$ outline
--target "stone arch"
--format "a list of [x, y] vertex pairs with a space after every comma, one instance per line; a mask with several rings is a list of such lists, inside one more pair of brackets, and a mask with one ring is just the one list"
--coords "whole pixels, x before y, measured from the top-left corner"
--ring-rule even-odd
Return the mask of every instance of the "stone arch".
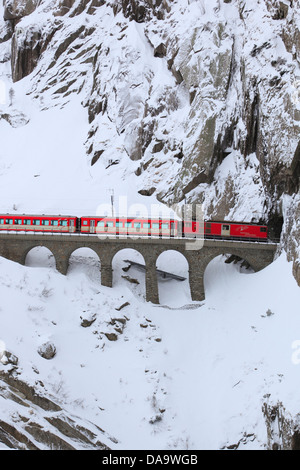
[[146, 264], [144, 256], [137, 248], [125, 248], [120, 247], [120, 249], [115, 250], [111, 261], [113, 276], [113, 280], [112, 285], [115, 286], [120, 285], [127, 286], [136, 295], [141, 298], [145, 298], [146, 296], [145, 274], [146, 268]]
[[227, 248], [213, 250], [207, 255], [205, 257], [205, 269], [212, 260], [217, 257], [222, 255], [230, 257], [244, 261], [252, 270], [254, 272], [258, 271], [266, 266], [266, 263], [261, 259], [260, 255], [257, 251], [253, 250], [247, 250], [230, 248], [226, 247]]
[[101, 280], [101, 262], [100, 257], [96, 251], [89, 247], [84, 246], [75, 248], [69, 255], [67, 274], [72, 276], [79, 273], [83, 273], [91, 280], [96, 282], [100, 284]]
[[225, 294], [232, 284], [236, 284], [236, 280], [239, 275], [255, 273], [256, 270], [253, 266], [254, 264], [251, 258], [247, 254], [243, 255], [243, 253], [228, 249], [223, 252], [216, 253], [210, 256], [206, 260], [206, 265], [204, 266], [203, 279], [203, 288], [205, 295], [206, 295], [213, 291], [216, 285], [219, 285], [219, 288], [225, 290]]
[[51, 249], [46, 246], [41, 245], [38, 245], [27, 248], [23, 255], [23, 261], [25, 266], [32, 267], [42, 267], [56, 269], [56, 259], [54, 254]]
[[[170, 305], [175, 305], [188, 303], [192, 300], [189, 282], [189, 262], [185, 254], [178, 250], [170, 248], [163, 251], [159, 254], [156, 260], [158, 287], [159, 303]], [[176, 279], [164, 274], [165, 273], [169, 273], [180, 278], [185, 278], [184, 280]], [[177, 295], [173, 295], [175, 291]]]
[[205, 299], [204, 277], [207, 266], [213, 259], [220, 255], [227, 254], [237, 256], [248, 262], [254, 271], [258, 271], [262, 269], [272, 262], [274, 255], [273, 249], [265, 249], [265, 247], [260, 248], [254, 244], [245, 244], [241, 247], [236, 247], [231, 243], [222, 242], [222, 243], [214, 241], [214, 242], [207, 241], [201, 249], [197, 250], [190, 250], [186, 251], [186, 256], [189, 262], [190, 270], [190, 285], [193, 301], [200, 301]]

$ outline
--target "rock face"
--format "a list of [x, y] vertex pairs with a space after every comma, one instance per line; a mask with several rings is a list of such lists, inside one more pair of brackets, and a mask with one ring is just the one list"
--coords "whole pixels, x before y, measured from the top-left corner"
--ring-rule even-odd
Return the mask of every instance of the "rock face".
[[0, 374], [0, 401], [4, 403], [10, 400], [14, 404], [15, 412], [12, 413], [13, 417], [10, 416], [10, 412], [7, 413], [7, 419], [5, 419], [5, 413], [2, 413], [0, 423], [0, 442], [5, 445], [7, 449], [30, 450], [109, 450], [109, 446], [101, 441], [114, 440], [107, 435], [103, 430], [89, 422], [85, 422], [66, 413], [51, 397], [47, 397], [42, 393], [38, 393], [36, 387], [35, 389], [11, 374], [1, 371]]
[[262, 410], [265, 418], [268, 438], [268, 450], [300, 450], [300, 438], [299, 417], [299, 413], [294, 417], [290, 416], [281, 402], [271, 405], [267, 402], [264, 402]]
[[[158, 0], [87, 1], [61, 0], [57, 2], [4, 0], [6, 31], [2, 40], [10, 40], [12, 27], [11, 52], [12, 78], [16, 82], [33, 73], [31, 93], [38, 97], [47, 94], [65, 101], [70, 94], [86, 90], [83, 104], [87, 109], [90, 127], [86, 142], [87, 157], [95, 170], [99, 161], [109, 168], [127, 158], [141, 162], [135, 173], [140, 177], [140, 193], [146, 196], [155, 194], [159, 200], [169, 205], [183, 201], [195, 204], [202, 204], [205, 216], [212, 219], [258, 220], [269, 223], [272, 233], [279, 237], [283, 219], [285, 230], [293, 230], [294, 238], [285, 231], [282, 246], [294, 262], [294, 273], [299, 284], [299, 236], [295, 227], [291, 229], [299, 203], [300, 149], [300, 82], [299, 59], [300, 55], [299, 0], [292, 2], [269, 0], [262, 4], [248, 0], [197, 2]], [[37, 5], [41, 13], [39, 22], [29, 20]], [[262, 22], [255, 21], [257, 7], [262, 15]], [[109, 19], [109, 30], [103, 18]], [[289, 206], [286, 196], [291, 197]]]
[[[169, 205], [182, 202], [202, 205], [205, 216], [211, 219], [258, 220], [269, 224], [272, 235], [279, 237], [283, 221], [282, 247], [294, 263], [295, 276], [300, 286], [298, 228], [293, 222], [299, 211], [300, 135], [300, 16], [299, 0], [291, 2], [275, 0], [263, 2], [244, 0], [201, 2], [158, 0], [87, 1], [61, 0], [57, 2], [4, 0], [4, 15], [6, 24], [1, 41], [11, 41], [12, 78], [16, 82], [32, 74], [31, 88], [28, 93], [36, 98], [49, 97], [47, 107], [51, 107], [58, 97], [64, 105], [71, 94], [84, 92], [83, 103], [87, 110], [90, 126], [86, 141], [87, 158], [94, 171], [101, 161], [107, 169], [127, 159], [140, 162], [135, 171], [140, 180], [139, 193], [148, 196], [156, 195], [159, 200]], [[30, 22], [31, 15], [38, 6], [40, 15]], [[256, 15], [259, 9], [263, 21], [258, 22]]]
[[32, 13], [36, 8], [40, 0], [4, 0], [4, 20], [16, 20], [28, 15]]
[[12, 73], [12, 77], [14, 81], [18, 81], [31, 73], [37, 64], [41, 51], [41, 33], [33, 28], [26, 30], [25, 35], [22, 39], [22, 54], [18, 54], [19, 46], [18, 41], [18, 37], [19, 33], [18, 28], [13, 36], [12, 43], [12, 53], [11, 57]]

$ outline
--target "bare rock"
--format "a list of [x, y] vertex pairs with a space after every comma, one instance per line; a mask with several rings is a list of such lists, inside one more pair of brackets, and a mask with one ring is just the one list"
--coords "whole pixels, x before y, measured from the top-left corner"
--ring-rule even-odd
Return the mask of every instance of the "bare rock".
[[105, 333], [105, 335], [109, 341], [117, 341], [118, 337], [119, 336], [115, 333]]
[[4, 20], [12, 20], [19, 19], [23, 17], [31, 14], [36, 8], [38, 6], [39, 0], [4, 0]]
[[263, 405], [262, 410], [266, 423], [268, 443], [268, 450], [299, 450], [300, 446], [299, 415], [292, 417], [281, 402], [275, 403], [276, 404], [269, 403], [269, 397], [266, 397], [266, 401]]
[[0, 351], [0, 362], [5, 365], [12, 364], [10, 365], [17, 366], [18, 362], [18, 357], [8, 351], [4, 350], [5, 351]]
[[156, 48], [155, 46], [154, 52], [154, 56], [157, 57], [161, 58], [165, 57], [167, 53], [167, 49], [165, 44], [164, 43], [160, 43]]
[[96, 315], [94, 314], [90, 316], [87, 318], [86, 316], [85, 318], [81, 317], [81, 326], [85, 328], [89, 327], [94, 323], [96, 319]]
[[41, 52], [41, 32], [33, 27], [34, 28], [29, 28], [25, 31], [16, 29], [12, 39], [12, 52], [11, 56], [12, 74], [13, 81], [16, 82], [20, 80], [31, 73], [37, 65]]
[[109, 448], [103, 441], [103, 439], [117, 442], [115, 438], [106, 434], [104, 430], [88, 421], [81, 420], [79, 417], [70, 415], [57, 405], [52, 399], [52, 397], [45, 396], [45, 390], [40, 394], [38, 387], [34, 388], [11, 374], [0, 371], [0, 396], [10, 400], [14, 403], [10, 417], [1, 417], [0, 424], [0, 442], [10, 449], [23, 450], [109, 450]]
[[55, 357], [56, 353], [56, 349], [55, 345], [51, 342], [47, 342], [45, 343], [39, 347], [38, 351], [39, 355], [45, 359], [49, 360]]
[[125, 279], [132, 284], [140, 284], [138, 280], [134, 278], [132, 278], [129, 276], [123, 276], [121, 277]]
[[126, 307], [130, 305], [130, 303], [126, 301], [126, 302], [121, 305], [120, 307], [116, 308], [114, 309], [118, 311], [119, 311]]

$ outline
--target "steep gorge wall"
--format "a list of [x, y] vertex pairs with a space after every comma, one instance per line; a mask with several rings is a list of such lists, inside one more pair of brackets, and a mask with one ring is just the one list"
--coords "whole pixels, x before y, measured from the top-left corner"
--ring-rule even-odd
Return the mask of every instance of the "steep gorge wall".
[[139, 177], [141, 194], [154, 194], [165, 203], [201, 203], [208, 218], [254, 219], [270, 223], [273, 234], [278, 235], [283, 221], [282, 247], [294, 263], [294, 274], [300, 286], [299, 176], [300, 172], [300, 67], [300, 0], [285, 1], [269, 0], [264, 2], [245, 0], [186, 1], [156, 0], [4, 0], [4, 22], [0, 30], [0, 41], [11, 41], [12, 78], [16, 82], [32, 75], [31, 88], [27, 91], [35, 99], [46, 95], [48, 108], [54, 104], [54, 98], [60, 97], [62, 105], [74, 94], [83, 93], [82, 105], [87, 109], [90, 127], [86, 142], [87, 162], [93, 167], [102, 163], [107, 167], [128, 158], [137, 163], [136, 173]]

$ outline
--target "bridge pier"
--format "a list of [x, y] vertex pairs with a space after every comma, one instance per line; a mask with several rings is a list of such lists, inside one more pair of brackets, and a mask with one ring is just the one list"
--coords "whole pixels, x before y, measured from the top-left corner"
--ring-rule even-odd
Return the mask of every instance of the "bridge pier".
[[205, 300], [204, 279], [204, 277], [195, 275], [193, 272], [189, 271], [189, 280], [191, 295], [192, 300], [195, 301], [201, 301]]
[[189, 283], [190, 287], [191, 297], [193, 301], [202, 301], [205, 299], [204, 280], [204, 274], [207, 263], [207, 259], [205, 249], [204, 247], [201, 251], [189, 251], [185, 253], [186, 258], [188, 262], [189, 268]]
[[113, 272], [112, 265], [105, 264], [101, 264], [101, 285], [105, 286], [106, 287], [110, 287], [110, 289], [113, 285]]
[[63, 257], [54, 256], [56, 255], [53, 253], [55, 260], [56, 264], [56, 268], [58, 272], [64, 275], [66, 275], [68, 270], [69, 262], [69, 261], [65, 256]]
[[146, 300], [155, 304], [159, 304], [158, 280], [157, 278], [156, 263], [155, 259], [146, 263], [145, 283], [146, 291]]

